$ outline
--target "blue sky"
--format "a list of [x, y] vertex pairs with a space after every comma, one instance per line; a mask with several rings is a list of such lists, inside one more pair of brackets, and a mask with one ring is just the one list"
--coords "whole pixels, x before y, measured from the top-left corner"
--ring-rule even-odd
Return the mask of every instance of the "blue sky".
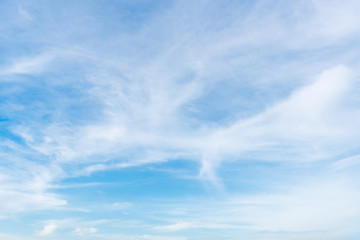
[[359, 239], [360, 205], [360, 150], [360, 85], [359, 78], [360, 2], [355, 0], [235, 1], [227, 0], [171, 1], [129, 0], [43, 1], [1, 0], [0, 8], [0, 239], [13, 240], [77, 240], [86, 239], [101, 240], [236, 240], [262, 239], [291, 240], [328, 240]]

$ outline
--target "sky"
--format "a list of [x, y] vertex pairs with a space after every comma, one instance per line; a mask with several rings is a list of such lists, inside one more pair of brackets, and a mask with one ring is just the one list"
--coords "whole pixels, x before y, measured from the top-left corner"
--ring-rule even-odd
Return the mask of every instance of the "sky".
[[291, 1], [269, 0], [69, 0], [0, 0], [0, 240], [219, 240], [360, 240], [360, 74], [360, 2], [356, 0], [295, 0]]

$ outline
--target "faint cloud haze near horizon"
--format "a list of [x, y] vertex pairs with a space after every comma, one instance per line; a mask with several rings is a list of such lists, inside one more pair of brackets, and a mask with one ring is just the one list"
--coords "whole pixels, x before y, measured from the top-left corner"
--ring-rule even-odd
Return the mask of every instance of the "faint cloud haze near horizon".
[[360, 233], [356, 224], [360, 219], [359, 149], [360, 127], [359, 69], [360, 3], [354, 0], [338, 1], [307, 0], [303, 1], [222, 1], [212, 0], [190, 1], [56, 1], [5, 1], [0, 6], [0, 239], [15, 240], [50, 239], [131, 239], [166, 240], [231, 239], [322, 240], [357, 239]]

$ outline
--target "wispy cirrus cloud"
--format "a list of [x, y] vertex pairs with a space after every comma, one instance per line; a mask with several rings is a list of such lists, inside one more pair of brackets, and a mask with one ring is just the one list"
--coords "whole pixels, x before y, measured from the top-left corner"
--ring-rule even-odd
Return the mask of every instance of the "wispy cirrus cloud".
[[[359, 129], [358, 40], [360, 31], [357, 1], [309, 1], [277, 2], [188, 1], [100, 3], [96, 1], [63, 3], [56, 1], [46, 4], [5, 1], [1, 3], [0, 50], [4, 53], [0, 59], [0, 119], [6, 119], [0, 123], [0, 197], [0, 217], [18, 213], [47, 211], [75, 205], [87, 208], [93, 204], [79, 204], [84, 188], [77, 187], [97, 182], [87, 200], [96, 198], [109, 216], [112, 211], [126, 209], [142, 230], [140, 234], [104, 234], [100, 225], [80, 223], [46, 222], [39, 229], [48, 234], [66, 231], [75, 239], [77, 233], [90, 234], [93, 238], [114, 239], [192, 239], [180, 233], [206, 229], [233, 229], [238, 237], [241, 230], [255, 233], [260, 231], [289, 232], [287, 236], [276, 234], [278, 238], [297, 239], [293, 233], [316, 231], [343, 233], [335, 227], [348, 223], [348, 232], [356, 232], [351, 223], [359, 214], [355, 203], [358, 199], [357, 178], [349, 173], [350, 167], [357, 165]], [[157, 164], [176, 168], [180, 161], [197, 162], [192, 166], [199, 175], [191, 178], [191, 184], [175, 185], [172, 189], [183, 189], [185, 196], [196, 194], [187, 191], [194, 182], [212, 182], [210, 193], [220, 200], [223, 194], [231, 195], [219, 209], [204, 201], [208, 209], [199, 209], [199, 218], [184, 211], [182, 217], [171, 219], [165, 214], [156, 219], [147, 215], [153, 205], [140, 213], [128, 206], [138, 204], [130, 193], [138, 191], [137, 199], [150, 200], [149, 190], [114, 189], [101, 182], [124, 181], [119, 177], [135, 168], [155, 182], [150, 188], [154, 192], [167, 184], [176, 184], [161, 174], [175, 175], [182, 171], [145, 171], [143, 166]], [[238, 196], [227, 184], [233, 179], [244, 181], [243, 176], [228, 176], [220, 171], [236, 162], [246, 168], [257, 169], [257, 164], [267, 164], [270, 173], [277, 163], [294, 171], [300, 186], [268, 182], [258, 175], [247, 178], [248, 185], [259, 184], [266, 193]], [[348, 183], [332, 181], [323, 176], [328, 171], [342, 176]], [[94, 207], [93, 211], [82, 211], [83, 218], [98, 218], [101, 214]], [[222, 216], [237, 212], [239, 216], [218, 218], [208, 213], [209, 209]], [[312, 185], [306, 181], [312, 173], [319, 177]], [[277, 173], [273, 171], [270, 176], [290, 177], [285, 172]], [[174, 193], [158, 190], [163, 199]], [[321, 239], [323, 235], [310, 235], [303, 238]], [[276, 188], [286, 188], [286, 193], [277, 193]], [[329, 213], [334, 220], [322, 217]], [[176, 234], [166, 237], [163, 232]], [[249, 190], [244, 185], [240, 192]], [[321, 164], [321, 170], [313, 170]], [[302, 172], [308, 166], [309, 173]], [[161, 176], [163, 181], [154, 181]]]
[[[359, 210], [357, 203], [359, 195], [359, 186], [355, 185], [347, 180], [328, 178], [326, 181], [312, 178], [308, 183], [303, 183], [286, 187], [275, 193], [252, 195], [245, 194], [236, 196], [225, 197], [221, 202], [216, 200], [208, 205], [201, 201], [197, 202], [187, 201], [182, 204], [177, 203], [166, 206], [159, 206], [160, 215], [162, 220], [172, 224], [154, 227], [156, 231], [181, 232], [193, 231], [193, 229], [206, 229], [210, 231], [217, 229], [226, 229], [227, 232], [235, 232], [238, 236], [249, 237], [255, 232], [270, 232], [269, 237], [275, 238], [279, 237], [281, 238], [284, 234], [291, 238], [299, 234], [304, 234], [311, 239], [316, 239], [317, 233], [321, 232], [325, 234], [329, 234], [335, 237], [353, 233], [357, 231], [356, 223], [359, 216], [358, 214]], [[188, 210], [184, 213], [180, 214], [174, 214], [166, 211], [175, 208], [183, 208]]]

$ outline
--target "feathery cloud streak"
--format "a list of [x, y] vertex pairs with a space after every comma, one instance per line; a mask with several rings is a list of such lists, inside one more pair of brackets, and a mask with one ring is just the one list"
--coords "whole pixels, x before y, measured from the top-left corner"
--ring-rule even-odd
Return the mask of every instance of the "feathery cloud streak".
[[[174, 169], [182, 161], [189, 162], [185, 170], [193, 175], [184, 182], [183, 197], [190, 193], [188, 181], [210, 181], [215, 192], [228, 192], [230, 200], [239, 194], [227, 185], [230, 179], [242, 180], [242, 176], [227, 176], [221, 173], [224, 167], [241, 164], [252, 170], [258, 164], [268, 164], [270, 173], [273, 165], [290, 166], [291, 170], [303, 172], [295, 181], [306, 182], [309, 177], [303, 170], [305, 164], [315, 174], [336, 174], [355, 185], [344, 190], [335, 187], [303, 204], [305, 221], [312, 209], [338, 194], [342, 196], [357, 196], [356, 176], [346, 166], [357, 165], [359, 129], [359, 94], [357, 43], [360, 28], [357, 1], [314, 1], [274, 2], [173, 1], [123, 1], [119, 3], [92, 1], [81, 3], [3, 1], [2, 6], [0, 77], [1, 141], [0, 190], [1, 200], [0, 216], [9, 217], [19, 213], [46, 211], [70, 211], [70, 217], [78, 216], [75, 210], [78, 194], [57, 186], [68, 183], [108, 182], [114, 170], [123, 173], [159, 166]], [[241, 222], [253, 225], [245, 231], [332, 231], [333, 222], [314, 228], [293, 222], [294, 227], [280, 227], [299, 212], [294, 204], [318, 191], [306, 183], [303, 192], [294, 186], [287, 186], [295, 200], [291, 202], [275, 193], [264, 194], [264, 199], [270, 198], [267, 211], [259, 207], [248, 218], [219, 223], [203, 220], [215, 229], [237, 225]], [[156, 225], [139, 214], [134, 214], [146, 224], [143, 239], [169, 238], [169, 236], [157, 236], [159, 230], [195, 229], [188, 218], [164, 225]], [[113, 202], [135, 202], [142, 197], [142, 191], [133, 199], [126, 199], [126, 193], [119, 200], [101, 184], [90, 186]], [[79, 226], [69, 232], [74, 239], [79, 235], [91, 233], [94, 238], [104, 233], [96, 226]], [[283, 218], [279, 215], [279, 223], [270, 224], [259, 212], [270, 212], [279, 208], [283, 208]], [[257, 182], [269, 191], [286, 186], [282, 183], [267, 187], [262, 178], [249, 177], [250, 184]], [[51, 224], [36, 233], [59, 234]], [[349, 214], [344, 209], [344, 223], [359, 213]], [[151, 179], [165, 177], [154, 170]], [[87, 209], [89, 203], [79, 201], [78, 205]], [[182, 176], [174, 174], [169, 184]], [[282, 172], [281, 177], [286, 178], [288, 173]], [[190, 235], [176, 235], [181, 239]], [[150, 188], [161, 188], [158, 183]], [[205, 226], [197, 221], [196, 226]]]

